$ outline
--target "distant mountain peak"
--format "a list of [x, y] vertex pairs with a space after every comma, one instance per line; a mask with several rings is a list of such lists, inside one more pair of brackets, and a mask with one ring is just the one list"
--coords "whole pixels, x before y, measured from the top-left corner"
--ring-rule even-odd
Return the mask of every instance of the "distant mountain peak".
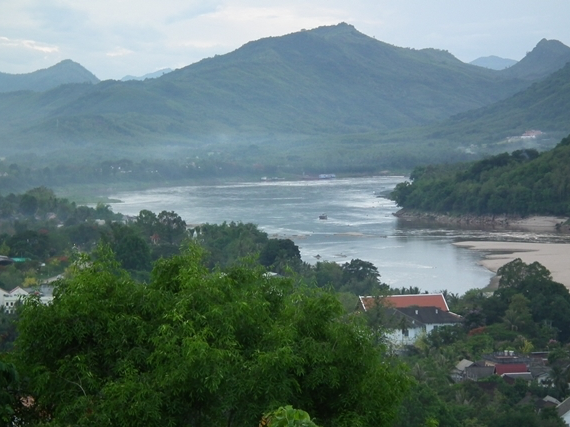
[[481, 57], [476, 59], [470, 62], [470, 64], [486, 68], [497, 70], [502, 70], [510, 67], [517, 63], [517, 61], [512, 59], [504, 58], [493, 55], [489, 55], [491, 56]]
[[509, 68], [503, 71], [504, 74], [513, 77], [529, 80], [537, 80], [545, 77], [564, 67], [570, 60], [570, 48], [557, 40], [548, 40], [544, 38], [537, 43], [537, 44], [527, 55], [516, 64]]
[[78, 83], [89, 83], [94, 84], [99, 82], [98, 78], [80, 64], [69, 59], [65, 59], [50, 67], [25, 74], [14, 74], [0, 73], [0, 92], [12, 92], [22, 90], [29, 90], [37, 92], [42, 92], [53, 88], [63, 84]]

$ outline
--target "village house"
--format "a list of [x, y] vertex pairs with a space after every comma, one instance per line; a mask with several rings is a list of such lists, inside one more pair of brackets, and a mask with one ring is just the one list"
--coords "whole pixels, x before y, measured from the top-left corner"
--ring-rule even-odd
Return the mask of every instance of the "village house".
[[49, 286], [42, 285], [39, 290], [27, 290], [20, 287], [17, 287], [8, 292], [0, 288], [0, 306], [5, 312], [9, 314], [14, 312], [19, 302], [24, 298], [35, 294], [39, 296], [40, 300], [43, 304], [48, 304], [54, 299], [52, 294], [53, 288]]
[[390, 343], [397, 346], [413, 345], [420, 336], [427, 334], [440, 327], [457, 325], [462, 322], [462, 317], [449, 311], [447, 303], [443, 294], [433, 294], [396, 295], [381, 297], [361, 296], [359, 310], [368, 311], [380, 306], [385, 309], [386, 316], [387, 338]]

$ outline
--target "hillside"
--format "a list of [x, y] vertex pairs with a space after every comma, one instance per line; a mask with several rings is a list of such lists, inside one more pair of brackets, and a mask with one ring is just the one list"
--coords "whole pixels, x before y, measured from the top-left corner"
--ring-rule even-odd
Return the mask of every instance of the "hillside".
[[536, 150], [518, 150], [511, 154], [505, 153], [476, 162], [454, 165], [427, 166], [415, 169], [410, 177], [412, 181], [398, 185], [391, 196], [402, 208], [427, 212], [451, 214], [503, 215], [570, 215], [570, 135], [561, 141], [554, 149], [539, 154]]
[[448, 120], [429, 128], [426, 132], [428, 138], [440, 138], [462, 140], [477, 143], [490, 143], [502, 141], [509, 136], [520, 135], [531, 128], [549, 132], [560, 132], [567, 134], [570, 130], [570, 63], [565, 67], [542, 80], [533, 84], [528, 88], [506, 99], [486, 107], [456, 115]]
[[40, 94], [25, 93], [0, 97], [0, 108], [11, 117], [10, 127], [5, 130], [18, 145], [43, 141], [46, 137], [64, 142], [133, 139], [145, 143], [167, 138], [183, 142], [190, 137], [202, 139], [218, 134], [252, 136], [263, 134], [314, 135], [377, 131], [420, 125], [444, 119], [456, 113], [487, 105], [512, 94], [529, 84], [518, 79], [503, 78], [498, 72], [465, 64], [446, 52], [433, 49], [415, 50], [395, 47], [366, 36], [346, 23], [248, 43], [234, 52], [201, 61], [158, 78], [140, 82], [104, 82], [87, 88], [82, 85]]
[[25, 74], [14, 74], [0, 73], [0, 92], [29, 91], [43, 92], [63, 84], [78, 83], [87, 83], [96, 84], [100, 80], [79, 64], [69, 60], [64, 60], [53, 66], [48, 68]]

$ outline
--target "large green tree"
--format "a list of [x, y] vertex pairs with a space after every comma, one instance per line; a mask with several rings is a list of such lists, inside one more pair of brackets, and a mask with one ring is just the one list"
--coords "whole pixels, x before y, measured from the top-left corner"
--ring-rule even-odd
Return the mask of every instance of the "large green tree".
[[56, 286], [54, 302], [47, 306], [32, 298], [23, 305], [14, 357], [19, 370], [28, 374], [30, 391], [40, 415], [48, 415], [52, 425], [99, 426], [197, 426], [214, 425], [237, 426], [255, 425], [264, 413], [289, 404], [308, 411], [321, 426], [378, 426], [391, 424], [410, 381], [400, 365], [385, 354], [359, 315], [347, 316], [333, 293], [318, 289], [299, 288], [290, 279], [266, 277], [264, 269], [248, 265], [238, 265], [224, 271], [209, 271], [202, 265], [200, 247], [191, 245], [182, 255], [157, 261], [149, 285], [137, 284], [119, 267], [108, 248], [102, 247], [90, 258], [80, 259], [67, 278]]

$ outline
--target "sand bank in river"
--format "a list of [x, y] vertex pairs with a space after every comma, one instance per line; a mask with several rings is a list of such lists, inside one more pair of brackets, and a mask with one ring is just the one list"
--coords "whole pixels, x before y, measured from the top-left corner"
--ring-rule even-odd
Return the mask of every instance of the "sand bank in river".
[[477, 241], [454, 242], [456, 246], [487, 252], [484, 260], [480, 263], [488, 269], [495, 272], [503, 265], [517, 258], [528, 264], [532, 263], [536, 261], [546, 267], [551, 273], [554, 280], [570, 288], [570, 244], [558, 243], [537, 243], [515, 242]]

